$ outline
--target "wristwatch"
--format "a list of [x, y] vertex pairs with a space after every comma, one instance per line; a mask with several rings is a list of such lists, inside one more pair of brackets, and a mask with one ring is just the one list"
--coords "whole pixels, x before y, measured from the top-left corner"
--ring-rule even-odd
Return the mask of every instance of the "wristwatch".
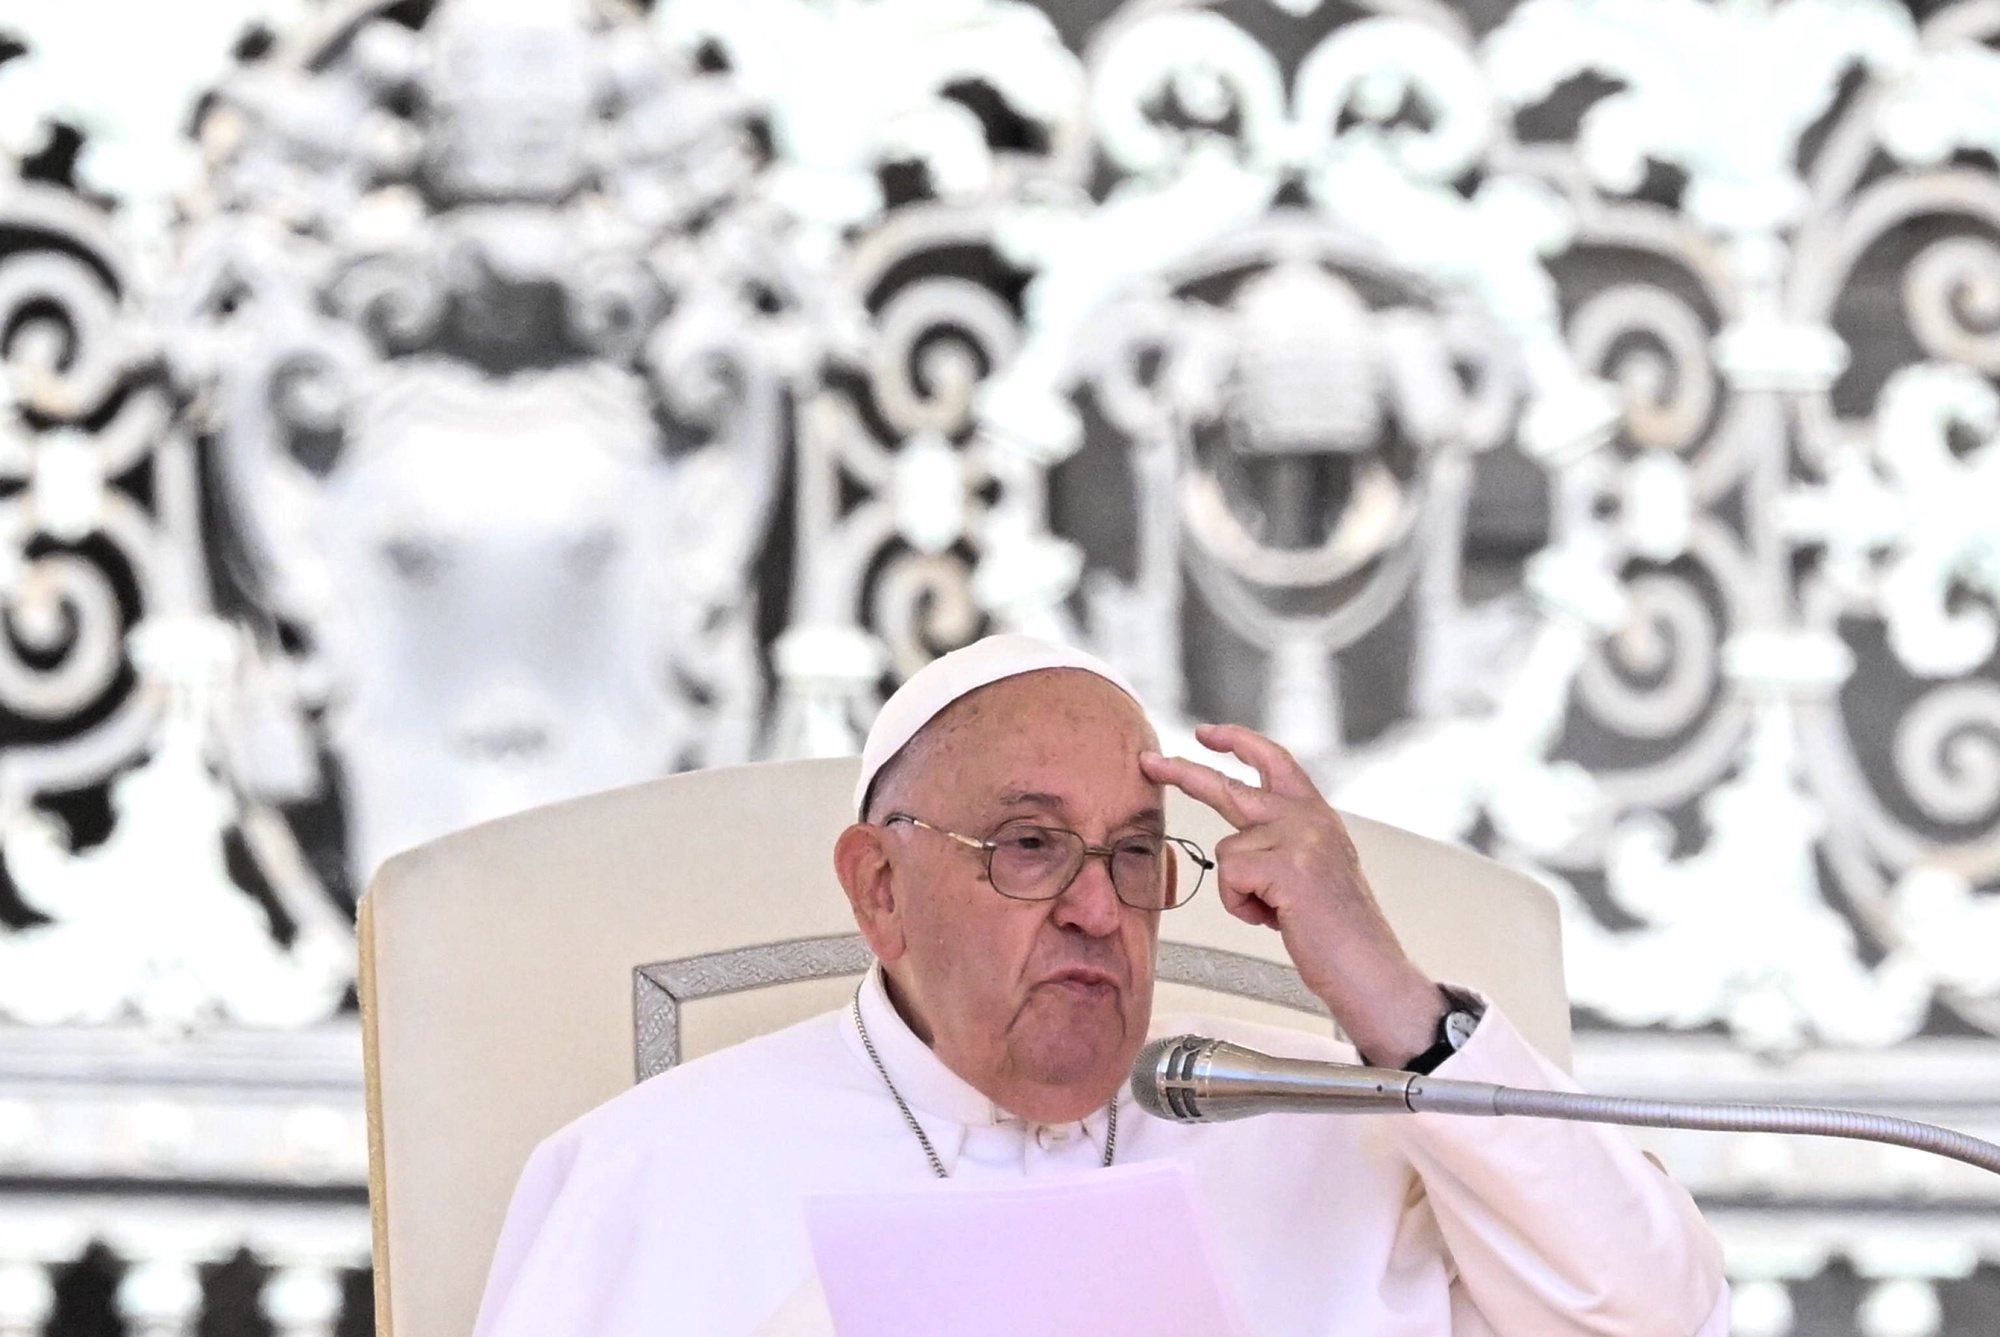
[[1447, 1000], [1447, 1010], [1438, 1023], [1435, 1042], [1403, 1065], [1405, 1071], [1428, 1075], [1470, 1040], [1485, 1008], [1478, 997], [1441, 985], [1440, 990]]

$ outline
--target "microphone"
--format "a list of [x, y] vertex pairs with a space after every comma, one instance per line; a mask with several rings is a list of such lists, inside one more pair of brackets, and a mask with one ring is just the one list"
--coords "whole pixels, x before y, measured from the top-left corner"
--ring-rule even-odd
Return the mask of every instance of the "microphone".
[[1711, 1131], [1779, 1132], [1881, 1142], [1936, 1154], [2000, 1174], [2000, 1145], [1934, 1125], [1878, 1114], [1826, 1108], [1682, 1101], [1538, 1090], [1440, 1078], [1399, 1070], [1274, 1056], [1218, 1039], [1181, 1035], [1150, 1042], [1140, 1050], [1130, 1081], [1136, 1102], [1150, 1114], [1178, 1123], [1222, 1122], [1273, 1113], [1435, 1113], [1493, 1117], [1513, 1116]]

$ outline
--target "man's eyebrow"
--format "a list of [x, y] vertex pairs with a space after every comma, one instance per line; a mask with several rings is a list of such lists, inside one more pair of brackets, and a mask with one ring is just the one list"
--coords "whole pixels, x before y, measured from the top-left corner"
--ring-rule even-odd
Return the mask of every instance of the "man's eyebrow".
[[1004, 806], [1029, 805], [1050, 808], [1060, 811], [1066, 809], [1066, 802], [1059, 796], [1041, 791], [1010, 791], [999, 795], [999, 802]]
[[[1068, 806], [1060, 796], [1040, 791], [1009, 791], [998, 796], [1002, 807], [1036, 806], [1064, 814]], [[1113, 825], [1115, 829], [1143, 824], [1164, 824], [1164, 810], [1156, 805], [1134, 811]]]

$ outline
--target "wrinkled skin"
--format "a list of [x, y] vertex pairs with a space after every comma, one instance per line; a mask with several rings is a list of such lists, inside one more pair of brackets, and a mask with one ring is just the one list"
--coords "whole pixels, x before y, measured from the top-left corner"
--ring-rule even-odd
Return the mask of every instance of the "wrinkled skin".
[[[1116, 1093], [1145, 1037], [1152, 999], [1158, 915], [1119, 903], [1103, 859], [1090, 859], [1066, 892], [1052, 901], [1024, 902], [1001, 896], [986, 882], [983, 854], [918, 827], [856, 824], [836, 845], [836, 865], [864, 936], [884, 965], [892, 998], [914, 1030], [952, 1070], [1015, 1115], [1043, 1122], [1072, 1121], [1102, 1106]], [[1047, 670], [1002, 680], [969, 694], [939, 714], [881, 776], [869, 817], [906, 811], [938, 826], [982, 838], [1016, 817], [1071, 828], [1096, 845], [1138, 829], [1161, 830], [1162, 789], [1142, 775], [1138, 758], [1158, 744], [1138, 705], [1104, 680], [1080, 670]]]

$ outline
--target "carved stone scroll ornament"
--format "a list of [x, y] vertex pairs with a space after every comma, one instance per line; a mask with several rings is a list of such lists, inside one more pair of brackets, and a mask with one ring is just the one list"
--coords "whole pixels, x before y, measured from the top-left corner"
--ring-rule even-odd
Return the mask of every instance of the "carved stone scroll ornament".
[[[1184, 259], [1164, 277], [1172, 297], [1114, 304], [1090, 332], [1100, 354], [1085, 365], [1080, 386], [1127, 437], [1138, 493], [1141, 584], [1126, 596], [1102, 577], [1091, 587], [1092, 608], [1121, 627], [1151, 608], [1151, 634], [1112, 652], [1180, 660], [1182, 593], [1267, 663], [1263, 723], [1322, 771], [1352, 748], [1339, 719], [1335, 656], [1376, 629], [1413, 592], [1426, 559], [1425, 535], [1455, 506], [1467, 454], [1496, 445], [1501, 421], [1480, 403], [1514, 374], [1496, 327], [1488, 322], [1483, 345], [1477, 313], [1382, 263], [1367, 246], [1282, 214], [1263, 227]], [[1196, 683], [1201, 705], [1176, 693], [1170, 707], [1206, 711], [1243, 704], [1216, 698], [1213, 683]]]
[[[0, 394], [0, 711], [9, 741], [0, 758], [0, 859], [27, 923], [0, 932], [0, 1019], [36, 1024], [147, 1022], [162, 1026], [309, 1024], [336, 1009], [351, 980], [351, 937], [268, 809], [245, 803], [218, 772], [217, 704], [238, 668], [237, 638], [208, 611], [193, 454], [174, 426], [154, 347], [135, 314], [128, 253], [95, 210], [53, 186], [19, 183], [0, 191], [7, 246], [0, 258], [0, 358], [7, 372]], [[233, 840], [291, 924], [290, 943], [281, 943], [243, 875], [225, 856]], [[111, 830], [89, 848], [63, 818], [103, 794]]]
[[[1967, 74], [1992, 67], [1992, 13], [1970, 6], [1917, 32], [1903, 6], [1788, 3], [1753, 12], [1660, 5], [1645, 15], [1651, 42], [1608, 44], [1604, 10], [1566, 0], [1539, 0], [1520, 9], [1487, 44], [1488, 69], [1507, 98], [1526, 103], [1582, 69], [1610, 75], [1620, 88], [1590, 101], [1576, 129], [1577, 166], [1594, 187], [1578, 241], [1663, 275], [1647, 289], [1608, 288], [1577, 308], [1570, 332], [1580, 356], [1622, 380], [1640, 403], [1626, 424], [1633, 454], [1578, 486], [1568, 542], [1599, 534], [1598, 568], [1621, 586], [1626, 611], [1580, 668], [1571, 737], [1616, 737], [1622, 762], [1592, 767], [1611, 820], [1542, 863], [1571, 901], [1572, 987], [1579, 1001], [1624, 1025], [1723, 1022], [1749, 1046], [1787, 1053], [1817, 1040], [1879, 1047], [1927, 1027], [1940, 1007], [1991, 1026], [1993, 978], [1947, 945], [1988, 925], [1995, 874], [1994, 617], [1985, 525], [1963, 518], [1992, 503], [1989, 302], [1999, 201], [1989, 170], [1945, 165], [1954, 146], [1992, 153], [1991, 121], [1972, 109]], [[1724, 96], [1687, 74], [1705, 59], [1658, 60], [1662, 49], [1709, 52], [1792, 51], [1784, 79], [1731, 81]], [[1676, 214], [1642, 186], [1649, 162], [1687, 173]]]
[[[834, 335], [831, 374], [799, 406], [791, 620], [772, 651], [780, 691], [768, 744], [779, 755], [852, 752], [884, 686], [989, 627], [1075, 635], [1066, 606], [1081, 570], [1080, 553], [1048, 531], [1046, 456], [979, 433], [971, 408], [983, 384], [1016, 359], [1021, 331], [1014, 290], [1020, 278], [995, 242], [1004, 228], [1042, 216], [1047, 199], [1076, 197], [1090, 157], [1081, 110], [1083, 68], [1042, 9], [1014, 0], [893, 0], [835, 11], [808, 0], [690, 0], [657, 8], [660, 27], [681, 50], [709, 52], [770, 109], [771, 192], [795, 221], [799, 252], [828, 257], [831, 285], [853, 317]], [[906, 198], [884, 194], [897, 179]]]
[[[1018, 453], [1054, 461], [1093, 451], [1071, 395], [1080, 394], [1122, 437], [1139, 529], [1128, 556], [1086, 575], [1082, 601], [1091, 638], [1171, 712], [1261, 718], [1328, 775], [1369, 776], [1369, 792], [1406, 798], [1398, 817], [1440, 835], [1463, 835], [1484, 805], [1521, 794], [1513, 827], [1561, 845], [1595, 800], [1582, 773], [1546, 764], [1562, 720], [1565, 688], [1608, 602], [1598, 597], [1580, 622], [1556, 591], [1469, 608], [1459, 591], [1465, 509], [1478, 454], [1512, 437], [1529, 457], [1560, 469], [1603, 446], [1618, 418], [1610, 388], [1581, 370], [1563, 344], [1559, 293], [1547, 261], [1569, 240], [1576, 219], [1558, 193], [1520, 168], [1462, 22], [1443, 6], [1322, 26], [1289, 78], [1269, 50], [1217, 8], [1134, 9], [1099, 30], [1089, 50], [1091, 128], [1112, 180], [1086, 208], [1064, 201], [1002, 222], [1004, 252], [1031, 270], [1024, 349], [981, 394], [981, 424]], [[1395, 709], [1419, 720], [1364, 756], [1342, 711], [1341, 653], [1401, 617], [1414, 617], [1418, 646]], [[1185, 625], [1184, 608], [1197, 610], [1249, 653], [1218, 651], [1216, 636]], [[1543, 607], [1565, 610], [1540, 627]]]
[[353, 885], [395, 850], [487, 817], [684, 767], [745, 759], [756, 744], [762, 702], [749, 583], [785, 467], [784, 399], [817, 364], [823, 306], [750, 187], [759, 162], [741, 89], [674, 58], [637, 17], [588, 4], [447, 0], [414, 25], [377, 4], [349, 4], [293, 47], [221, 87], [202, 128], [212, 172], [185, 238], [171, 309], [181, 382], [204, 411], [250, 602], [261, 609], [276, 725], [238, 731], [246, 783], [297, 800], [320, 790], [320, 769], [295, 764], [322, 739], [337, 766]]

